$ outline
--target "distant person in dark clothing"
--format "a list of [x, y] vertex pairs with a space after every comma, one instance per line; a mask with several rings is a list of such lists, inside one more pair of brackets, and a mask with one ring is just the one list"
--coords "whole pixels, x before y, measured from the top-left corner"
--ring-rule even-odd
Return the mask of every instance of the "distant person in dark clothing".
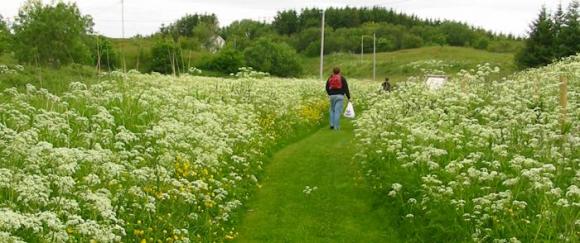
[[382, 90], [388, 92], [390, 92], [392, 89], [392, 87], [389, 81], [389, 77], [385, 78], [385, 80], [382, 84]]
[[345, 94], [347, 98], [350, 102], [350, 94], [347, 81], [341, 74], [340, 68], [336, 67], [333, 70], [333, 74], [329, 78], [326, 83], [326, 91], [329, 96], [330, 104], [330, 129], [338, 130], [340, 127], [339, 121], [342, 114], [343, 108], [344, 98]]

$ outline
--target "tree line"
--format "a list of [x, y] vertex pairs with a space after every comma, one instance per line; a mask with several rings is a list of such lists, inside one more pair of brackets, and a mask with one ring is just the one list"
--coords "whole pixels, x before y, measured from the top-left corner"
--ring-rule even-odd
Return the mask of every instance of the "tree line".
[[[325, 52], [329, 53], [338, 52], [357, 52], [366, 51], [364, 44], [361, 51], [361, 36], [377, 34], [377, 51], [390, 51], [436, 45], [466, 46], [500, 52], [514, 52], [518, 47], [517, 43], [521, 39], [510, 34], [496, 33], [455, 21], [447, 21], [417, 18], [417, 16], [398, 13], [394, 10], [381, 7], [365, 8], [329, 8], [325, 10], [328, 41], [325, 46]], [[294, 46], [298, 51], [310, 56], [318, 53], [320, 44], [317, 37], [320, 32], [320, 21], [323, 9], [311, 8], [298, 12], [294, 10], [279, 11], [271, 25], [277, 33], [288, 37], [288, 42]]]
[[[162, 25], [158, 32], [146, 37], [139, 36], [129, 39], [113, 41], [94, 32], [92, 17], [81, 14], [76, 4], [59, 2], [45, 5], [39, 0], [28, 0], [21, 8], [13, 23], [9, 24], [0, 18], [0, 54], [8, 51], [22, 63], [57, 67], [71, 63], [90, 64], [109, 70], [121, 68], [121, 53], [115, 45], [131, 43], [153, 43], [148, 45], [140, 45], [138, 50], [133, 50], [133, 67], [143, 71], [152, 71], [164, 73], [183, 73], [193, 66], [222, 75], [236, 72], [239, 67], [247, 66], [279, 76], [297, 76], [301, 74], [300, 55], [315, 56], [320, 53], [320, 25], [322, 10], [315, 8], [279, 11], [271, 24], [247, 19], [236, 21], [220, 29], [217, 17], [213, 14], [189, 14], [166, 26]], [[366, 8], [326, 8], [325, 53], [344, 52], [356, 53], [372, 51], [371, 39], [365, 39], [366, 43], [361, 47], [361, 38], [377, 35], [377, 51], [381, 52], [435, 45], [465, 46], [499, 52], [514, 52], [522, 47], [522, 39], [511, 34], [505, 35], [470, 26], [462, 22], [424, 19], [380, 7]], [[538, 20], [534, 22], [525, 46], [518, 55], [518, 62], [522, 67], [540, 65], [557, 58], [576, 53], [578, 49], [578, 4], [576, 0], [565, 12], [560, 7], [553, 17], [548, 14], [546, 8], [542, 9]], [[219, 46], [219, 38], [225, 39], [225, 47]]]
[[557, 9], [552, 15], [545, 7], [541, 9], [537, 19], [530, 26], [529, 38], [525, 42], [525, 46], [516, 56], [516, 62], [521, 67], [536, 67], [548, 64], [555, 60], [575, 54], [580, 52], [580, 20], [579, 7], [580, 5], [578, 1], [573, 1], [568, 6], [565, 12], [560, 2]]
[[[361, 40], [374, 34], [377, 36], [377, 51], [381, 52], [438, 45], [464, 46], [498, 52], [514, 52], [521, 47], [521, 38], [508, 34], [495, 33], [459, 22], [424, 19], [380, 7], [366, 8], [330, 8], [326, 9], [325, 54], [340, 52], [353, 53], [372, 52], [372, 41], [368, 39], [366, 44], [361, 45]], [[248, 47], [259, 48], [255, 43], [268, 43], [282, 51], [271, 51], [275, 53], [284, 53], [285, 57], [294, 56], [293, 52], [312, 57], [320, 53], [320, 40], [322, 9], [308, 8], [300, 11], [292, 10], [279, 11], [271, 24], [248, 19], [236, 21], [223, 28], [219, 28], [215, 15], [187, 15], [168, 26], [164, 26], [154, 35], [170, 39], [179, 46], [186, 48], [193, 48], [207, 42], [206, 49], [211, 47], [209, 36], [222, 36], [226, 41], [227, 47], [216, 55], [199, 64], [201, 68], [227, 73], [241, 65], [248, 65], [261, 57], [260, 63], [282, 59], [271, 55], [253, 56], [247, 54]], [[294, 68], [292, 73], [281, 73], [273, 70], [273, 65], [261, 65], [261, 67], [253, 66], [259, 70], [282, 76], [300, 75], [300, 68]], [[278, 65], [298, 67], [295, 63], [279, 63]], [[297, 58], [285, 58], [294, 62]], [[212, 33], [207, 35], [198, 33]], [[231, 56], [225, 59], [226, 54]], [[189, 32], [183, 30], [195, 30]], [[195, 43], [192, 47], [191, 42]]]

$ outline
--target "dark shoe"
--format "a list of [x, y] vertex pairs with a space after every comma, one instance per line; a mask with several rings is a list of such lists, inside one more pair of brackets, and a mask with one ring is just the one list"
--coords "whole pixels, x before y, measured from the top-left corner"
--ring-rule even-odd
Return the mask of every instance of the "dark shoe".
[[330, 126], [330, 129], [333, 130], [335, 128], [332, 126]]

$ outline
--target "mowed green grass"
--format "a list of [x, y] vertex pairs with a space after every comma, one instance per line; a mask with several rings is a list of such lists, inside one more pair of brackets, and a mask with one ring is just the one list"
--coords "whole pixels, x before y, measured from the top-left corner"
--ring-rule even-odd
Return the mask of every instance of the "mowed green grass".
[[[310, 136], [286, 147], [275, 154], [272, 160], [265, 169], [265, 177], [260, 188], [248, 205], [248, 210], [240, 226], [236, 242], [399, 242], [398, 236], [386, 221], [387, 217], [384, 211], [374, 207], [373, 203], [376, 199], [364, 184], [352, 159], [355, 150], [352, 145], [353, 127], [351, 123], [342, 119], [343, 128], [339, 131], [333, 131], [327, 128], [323, 128]], [[303, 191], [306, 186], [319, 188], [308, 194]]]
[[[409, 64], [416, 62], [423, 62], [429, 60], [439, 60], [446, 64], [451, 65], [441, 69], [449, 74], [454, 74], [458, 72], [462, 69], [469, 69], [474, 68], [479, 64], [488, 63], [500, 67], [501, 71], [499, 76], [506, 76], [516, 71], [513, 53], [497, 53], [463, 47], [437, 46], [412, 49], [408, 49], [392, 52], [377, 53], [376, 76], [378, 80], [384, 80], [385, 77], [389, 77], [396, 82], [397, 81], [406, 79], [407, 77], [421, 74], [421, 70], [412, 68]], [[325, 66], [324, 70], [325, 74], [331, 73], [332, 68], [336, 66], [340, 67], [346, 77], [362, 79], [372, 79], [373, 65], [373, 57], [372, 53], [365, 53], [362, 60], [359, 54], [348, 54], [340, 53], [325, 56]], [[319, 57], [315, 58], [305, 58], [305, 72], [307, 76], [319, 77]]]

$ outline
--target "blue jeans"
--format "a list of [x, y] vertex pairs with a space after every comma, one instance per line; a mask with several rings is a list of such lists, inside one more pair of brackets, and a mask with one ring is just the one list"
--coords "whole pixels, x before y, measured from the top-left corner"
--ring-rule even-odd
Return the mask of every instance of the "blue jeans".
[[330, 100], [330, 126], [334, 128], [334, 129], [338, 129], [340, 127], [340, 123], [339, 121], [343, 111], [344, 95], [340, 94], [341, 95], [331, 95], [329, 96]]

